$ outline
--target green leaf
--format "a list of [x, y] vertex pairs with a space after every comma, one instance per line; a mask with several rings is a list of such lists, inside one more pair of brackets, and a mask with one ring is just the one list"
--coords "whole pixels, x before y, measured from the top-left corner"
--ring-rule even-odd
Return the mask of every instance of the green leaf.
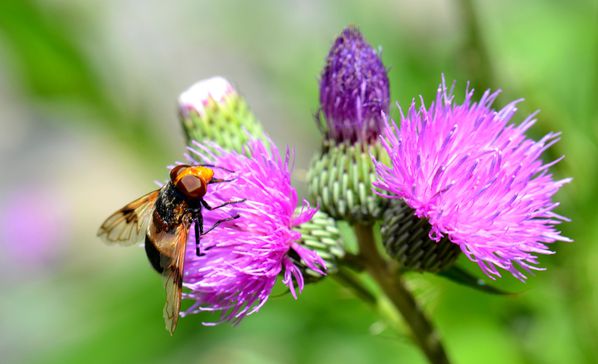
[[484, 292], [489, 294], [504, 295], [514, 295], [514, 292], [509, 292], [493, 286], [487, 284], [484, 280], [461, 268], [456, 266], [453, 266], [437, 274], [452, 281], [459, 284]]

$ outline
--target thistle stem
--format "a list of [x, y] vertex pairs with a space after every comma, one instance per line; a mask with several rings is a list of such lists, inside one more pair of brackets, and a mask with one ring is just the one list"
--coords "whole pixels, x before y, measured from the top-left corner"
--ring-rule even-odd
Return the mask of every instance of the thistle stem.
[[374, 306], [377, 304], [377, 297], [373, 294], [354, 276], [352, 272], [344, 270], [346, 269], [339, 266], [339, 271], [331, 277], [335, 277], [339, 283], [351, 289], [355, 295], [367, 303]]
[[463, 63], [464, 68], [473, 76], [472, 80], [474, 88], [480, 90], [485, 90], [490, 88], [494, 84], [495, 78], [494, 70], [488, 50], [482, 38], [480, 23], [472, 0], [459, 0], [459, 9], [461, 12], [462, 21], [466, 36], [465, 41], [463, 55], [464, 56]]
[[353, 227], [358, 241], [360, 254], [364, 261], [366, 269], [402, 316], [410, 328], [416, 343], [424, 353], [430, 363], [435, 364], [449, 364], [449, 360], [438, 335], [432, 324], [426, 317], [398, 274], [398, 265], [386, 260], [380, 255], [375, 242], [372, 226], [357, 224]]

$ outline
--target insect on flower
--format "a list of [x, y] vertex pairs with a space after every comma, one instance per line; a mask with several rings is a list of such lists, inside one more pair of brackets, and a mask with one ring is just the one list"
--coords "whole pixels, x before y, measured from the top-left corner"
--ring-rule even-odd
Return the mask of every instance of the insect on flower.
[[209, 184], [228, 182], [235, 180], [214, 178], [214, 168], [218, 168], [230, 173], [230, 170], [212, 165], [177, 165], [171, 169], [169, 182], [162, 187], [143, 196], [121, 208], [106, 219], [96, 234], [109, 244], [131, 245], [140, 241], [145, 235], [145, 250], [152, 267], [163, 275], [166, 293], [166, 302], [163, 313], [167, 330], [172, 334], [176, 327], [179, 315], [182, 290], [184, 260], [188, 233], [192, 222], [194, 226], [197, 256], [202, 256], [200, 237], [208, 233], [222, 223], [239, 218], [238, 214], [216, 221], [209, 229], [204, 231], [202, 209], [213, 210], [229, 205], [244, 202], [245, 199], [228, 201], [216, 206], [210, 206], [204, 199]]

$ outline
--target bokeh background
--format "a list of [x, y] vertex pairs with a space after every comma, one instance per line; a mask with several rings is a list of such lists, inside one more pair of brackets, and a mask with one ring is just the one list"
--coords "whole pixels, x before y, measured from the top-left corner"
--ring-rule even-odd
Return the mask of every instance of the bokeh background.
[[372, 45], [379, 46], [390, 76], [393, 99], [405, 105], [420, 94], [430, 101], [443, 73], [463, 90], [468, 79], [477, 88], [503, 88], [500, 103], [524, 97], [517, 120], [540, 108], [539, 121], [529, 133], [536, 139], [550, 131], [562, 131], [562, 140], [545, 155], [547, 161], [564, 154], [566, 158], [553, 169], [557, 179], [572, 176], [575, 180], [559, 193], [559, 212], [574, 220], [561, 228], [575, 243], [554, 245], [557, 254], [540, 259], [548, 269], [530, 278], [526, 285], [505, 277], [495, 285], [519, 293], [508, 297], [486, 295], [430, 275], [416, 275], [421, 297], [443, 337], [450, 356], [458, 363], [598, 363], [598, 130], [598, 2], [589, 0], [553, 1], [530, 0], [323, 1], [193, 1], [121, 0], [87, 1], [49, 0], [0, 1], [0, 330], [0, 363], [214, 362], [227, 363], [424, 363], [424, 359], [406, 337], [386, 328], [375, 312], [332, 279], [308, 287], [297, 301], [280, 293], [238, 326], [202, 327], [202, 315], [183, 319], [174, 338], [164, 330], [162, 318], [163, 294], [160, 277], [151, 271], [142, 249], [106, 247], [95, 236], [96, 228], [109, 213], [154, 187], [154, 180], [166, 178], [166, 165], [181, 158], [184, 142], [176, 116], [177, 94], [196, 81], [214, 75], [226, 76], [246, 98], [277, 144], [291, 144], [297, 151], [296, 183], [305, 193], [305, 170], [321, 139], [312, 117], [318, 106], [317, 82], [327, 51], [336, 35], [350, 23], [358, 26]]

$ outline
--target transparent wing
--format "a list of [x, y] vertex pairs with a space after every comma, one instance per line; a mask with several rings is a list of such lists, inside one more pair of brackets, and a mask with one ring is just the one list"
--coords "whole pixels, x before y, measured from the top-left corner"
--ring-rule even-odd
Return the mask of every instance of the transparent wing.
[[182, 294], [182, 289], [184, 266], [184, 259], [185, 255], [188, 230], [186, 226], [182, 225], [177, 228], [176, 235], [176, 242], [174, 245], [173, 255], [163, 272], [166, 295], [166, 303], [163, 312], [166, 328], [172, 336], [176, 328], [179, 316]]
[[131, 245], [142, 240], [146, 233], [160, 190], [159, 189], [149, 193], [130, 203], [114, 213], [106, 219], [99, 229], [97, 235], [109, 244]]

